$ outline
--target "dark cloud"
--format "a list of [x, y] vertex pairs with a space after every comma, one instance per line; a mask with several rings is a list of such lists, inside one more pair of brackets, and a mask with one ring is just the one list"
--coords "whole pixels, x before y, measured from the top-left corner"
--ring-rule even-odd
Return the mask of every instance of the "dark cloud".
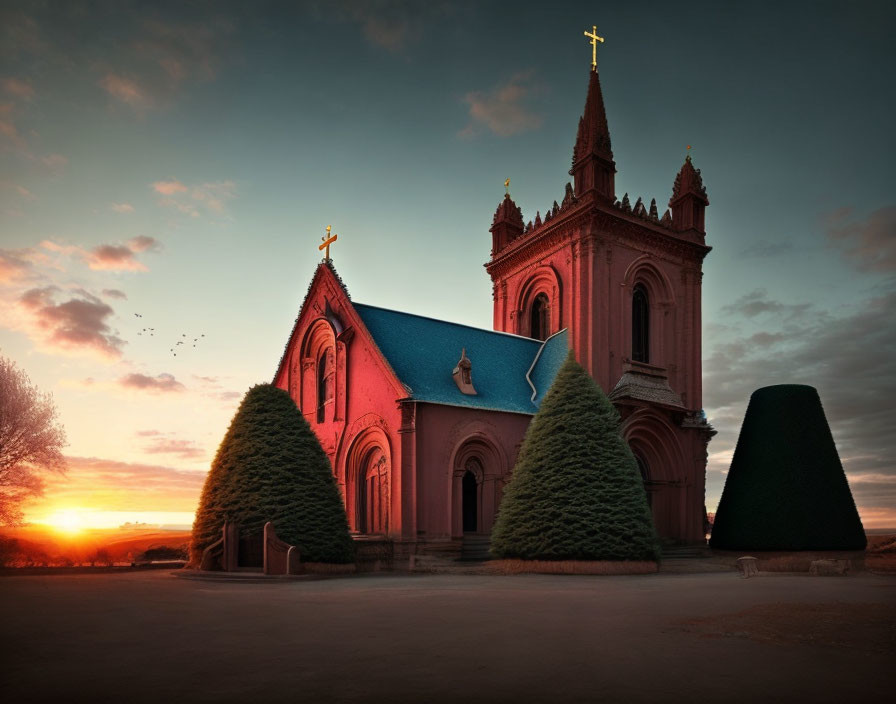
[[126, 300], [127, 296], [125, 292], [117, 289], [102, 289], [102, 295], [108, 298], [113, 298]]
[[853, 262], [859, 269], [867, 271], [889, 272], [896, 271], [896, 206], [887, 206], [872, 212], [866, 219], [854, 220], [852, 208], [842, 208], [828, 215], [826, 219], [828, 241], [833, 246], [839, 249], [844, 257]]
[[124, 341], [118, 338], [107, 322], [114, 312], [110, 306], [83, 290], [75, 292], [76, 296], [60, 303], [55, 302], [61, 291], [57, 286], [29, 289], [18, 300], [30, 314], [39, 332], [51, 346], [67, 349], [91, 349], [111, 357], [120, 357]]
[[135, 259], [133, 251], [128, 246], [106, 245], [101, 245], [90, 251], [88, 259], [89, 267], [96, 270], [118, 270], [145, 271], [146, 267]]
[[804, 313], [810, 308], [810, 304], [786, 304], [769, 298], [765, 289], [757, 289], [752, 292], [743, 296], [733, 303], [721, 308], [722, 312], [728, 315], [739, 315], [751, 318], [766, 313], [782, 315], [789, 317], [799, 316]]
[[152, 443], [144, 448], [144, 452], [151, 454], [170, 454], [175, 455], [183, 459], [193, 459], [205, 457], [206, 452], [201, 448], [196, 446], [194, 442], [187, 440], [182, 440], [164, 437], [159, 437]]
[[160, 374], [154, 377], [138, 373], [131, 373], [119, 379], [118, 384], [122, 387], [144, 391], [164, 393], [175, 392], [181, 392], [185, 390], [185, 386], [181, 383], [177, 381], [173, 375], [165, 373]]
[[158, 251], [160, 248], [160, 243], [154, 238], [147, 236], [138, 236], [128, 240], [128, 245], [131, 251], [137, 253], [147, 251]]
[[[800, 383], [817, 387], [845, 468], [850, 477], [864, 477], [851, 482], [856, 501], [862, 506], [885, 506], [892, 511], [896, 506], [896, 433], [896, 334], [893, 313], [896, 308], [896, 287], [892, 287], [854, 307], [851, 314], [838, 317], [808, 309], [801, 317], [791, 319], [786, 329], [762, 332], [714, 345], [710, 354], [704, 361], [704, 398], [710, 420], [720, 433], [710, 444], [710, 454], [720, 456], [711, 468], [717, 472], [726, 471], [750, 395], [757, 387], [781, 383]], [[762, 299], [768, 310], [780, 312], [793, 307], [768, 299], [763, 292]], [[728, 308], [746, 317], [754, 317], [753, 308], [735, 305]]]
[[774, 258], [793, 251], [793, 244], [785, 242], [769, 242], [763, 241], [755, 244], [741, 251], [741, 256], [748, 258]]

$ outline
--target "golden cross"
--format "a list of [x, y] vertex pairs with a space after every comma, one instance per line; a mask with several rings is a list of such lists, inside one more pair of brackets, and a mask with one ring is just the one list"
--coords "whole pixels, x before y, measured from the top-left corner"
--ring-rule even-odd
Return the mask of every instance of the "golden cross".
[[329, 252], [329, 248], [331, 244], [337, 240], [338, 236], [337, 234], [333, 234], [332, 237], [330, 235], [331, 227], [329, 224], [326, 228], [326, 235], [321, 238], [323, 243], [319, 246], [319, 250], [325, 250], [325, 259], [328, 260], [330, 259]]
[[603, 43], [604, 39], [596, 34], [596, 26], [593, 26], [592, 33], [584, 32], [584, 35], [591, 38], [590, 44], [592, 45], [592, 70], [597, 71], [596, 52], [597, 42]]

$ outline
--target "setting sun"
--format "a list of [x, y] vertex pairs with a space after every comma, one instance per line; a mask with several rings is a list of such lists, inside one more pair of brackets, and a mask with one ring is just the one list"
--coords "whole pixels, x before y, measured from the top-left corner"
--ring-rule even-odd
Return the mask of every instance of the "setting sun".
[[80, 514], [74, 510], [61, 510], [47, 517], [43, 522], [47, 525], [59, 531], [70, 533], [79, 533], [84, 527]]

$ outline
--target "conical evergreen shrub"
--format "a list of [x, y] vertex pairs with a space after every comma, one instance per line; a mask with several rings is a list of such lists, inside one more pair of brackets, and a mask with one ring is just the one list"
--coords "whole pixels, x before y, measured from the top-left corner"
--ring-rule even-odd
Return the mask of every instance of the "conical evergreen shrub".
[[193, 528], [191, 551], [194, 563], [198, 561], [204, 549], [219, 538], [225, 521], [237, 522], [242, 536], [262, 533], [265, 522], [272, 521], [279, 538], [298, 547], [303, 561], [337, 563], [353, 562], [353, 547], [340, 494], [331, 471], [329, 460], [312, 430], [287, 393], [269, 384], [260, 384], [247, 392], [218, 449], [203, 489]]
[[866, 537], [817, 392], [813, 387], [802, 385], [777, 385], [758, 389], [751, 396], [713, 525], [710, 545], [715, 548], [733, 550], [860, 550], [866, 547]]
[[506, 488], [491, 539], [491, 551], [496, 557], [532, 560], [658, 560], [659, 545], [636, 460], [620, 434], [618, 413], [601, 389], [570, 352], [528, 428], [511, 480]]

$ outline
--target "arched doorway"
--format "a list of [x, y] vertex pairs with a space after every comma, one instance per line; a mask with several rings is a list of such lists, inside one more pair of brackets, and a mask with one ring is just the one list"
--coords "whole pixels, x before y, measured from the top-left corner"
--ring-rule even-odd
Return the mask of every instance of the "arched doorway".
[[386, 519], [387, 511], [384, 502], [384, 486], [385, 482], [384, 471], [386, 463], [385, 455], [380, 447], [375, 447], [367, 452], [358, 469], [357, 494], [355, 505], [355, 524], [357, 531], [365, 534], [382, 533], [387, 531]]
[[468, 468], [462, 477], [462, 511], [463, 533], [474, 533], [478, 531], [479, 524], [478, 487], [476, 475]]

